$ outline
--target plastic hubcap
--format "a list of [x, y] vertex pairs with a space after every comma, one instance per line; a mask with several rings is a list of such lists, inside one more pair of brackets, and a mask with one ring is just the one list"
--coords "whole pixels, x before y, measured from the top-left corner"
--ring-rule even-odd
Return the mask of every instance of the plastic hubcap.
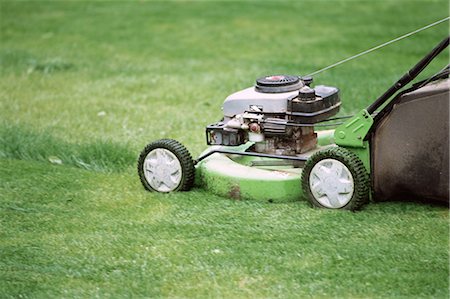
[[329, 208], [341, 208], [348, 204], [353, 195], [354, 189], [354, 181], [350, 171], [342, 162], [334, 159], [325, 159], [318, 162], [311, 170], [309, 182], [311, 192], [315, 199], [323, 206]]
[[161, 148], [157, 148], [148, 153], [144, 162], [144, 175], [146, 180], [153, 189], [160, 192], [169, 192], [175, 190], [181, 182], [182, 172], [181, 164], [175, 155], [169, 150]]

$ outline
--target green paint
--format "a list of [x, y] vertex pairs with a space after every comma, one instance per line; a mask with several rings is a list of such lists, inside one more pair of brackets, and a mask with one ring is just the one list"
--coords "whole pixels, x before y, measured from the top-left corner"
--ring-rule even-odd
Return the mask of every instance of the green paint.
[[232, 159], [222, 154], [214, 154], [198, 163], [196, 167], [196, 184], [215, 194], [226, 197], [242, 200], [255, 200], [260, 201], [283, 202], [299, 200], [302, 194], [301, 187], [301, 169], [286, 166], [272, 167], [252, 167], [248, 166], [252, 160], [271, 160], [257, 157], [237, 157]]
[[337, 145], [345, 147], [356, 147], [363, 148], [367, 145], [365, 144], [364, 139], [371, 127], [373, 123], [373, 119], [369, 113], [364, 109], [363, 109], [336, 129], [334, 134], [335, 142]]
[[371, 173], [370, 160], [370, 145], [368, 141], [364, 140], [366, 136], [373, 124], [373, 119], [369, 113], [364, 109], [363, 109], [343, 124], [336, 128], [334, 135], [335, 139], [335, 143], [340, 146], [344, 147], [353, 152], [360, 158], [367, 170], [369, 174]]

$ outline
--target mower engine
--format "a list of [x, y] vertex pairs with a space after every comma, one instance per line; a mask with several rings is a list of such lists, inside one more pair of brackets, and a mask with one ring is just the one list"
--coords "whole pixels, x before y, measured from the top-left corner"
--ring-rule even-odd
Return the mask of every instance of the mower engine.
[[304, 153], [316, 147], [317, 143], [317, 135], [314, 131], [314, 124], [325, 120], [338, 113], [341, 104], [338, 88], [320, 85], [312, 88], [312, 78], [284, 75], [278, 75], [258, 78], [255, 86], [237, 92], [227, 97], [222, 108], [224, 116], [220, 122], [207, 126], [206, 131], [207, 145], [239, 146], [249, 141], [255, 143], [251, 150], [260, 153], [283, 155], [295, 155]]

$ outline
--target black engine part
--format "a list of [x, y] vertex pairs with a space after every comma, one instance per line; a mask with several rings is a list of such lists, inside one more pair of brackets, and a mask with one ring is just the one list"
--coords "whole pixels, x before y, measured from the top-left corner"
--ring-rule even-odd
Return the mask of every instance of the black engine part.
[[294, 91], [300, 89], [303, 85], [303, 83], [298, 76], [284, 75], [270, 75], [272, 76], [267, 76], [259, 78], [256, 81], [255, 89], [259, 92], [264, 93], [280, 93]]
[[[341, 104], [338, 89], [333, 87], [318, 86], [314, 89], [307, 87], [300, 88], [299, 94], [288, 99], [286, 113], [288, 116], [288, 120], [293, 122], [307, 124], [313, 124], [325, 120], [338, 113]], [[311, 90], [316, 92], [314, 94]]]
[[245, 137], [244, 131], [240, 129], [225, 128], [225, 124], [222, 122], [217, 122], [219, 123], [212, 124], [206, 127], [206, 140], [208, 145], [216, 145], [235, 146], [243, 144], [248, 141]]

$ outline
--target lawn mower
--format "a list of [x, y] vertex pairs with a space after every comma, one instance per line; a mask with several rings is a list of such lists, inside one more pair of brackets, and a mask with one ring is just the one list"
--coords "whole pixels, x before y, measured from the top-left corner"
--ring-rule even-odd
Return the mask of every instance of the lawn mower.
[[[430, 52], [369, 106], [352, 116], [336, 117], [341, 105], [339, 89], [333, 86], [315, 85], [311, 76], [272, 75], [258, 78], [255, 85], [230, 95], [223, 101], [223, 119], [206, 127], [206, 142], [209, 147], [195, 161], [184, 146], [176, 140], [164, 139], [152, 142], [143, 149], [138, 160], [138, 173], [145, 190], [161, 192], [188, 191], [194, 184], [219, 195], [236, 199], [249, 199], [273, 202], [304, 198], [315, 207], [334, 209], [357, 210], [372, 200], [424, 198], [445, 202], [449, 202], [449, 100], [450, 82], [448, 65], [433, 76], [405, 88], [432, 60], [448, 46], [450, 37], [446, 37]], [[334, 127], [336, 129], [318, 130], [314, 129]]]

